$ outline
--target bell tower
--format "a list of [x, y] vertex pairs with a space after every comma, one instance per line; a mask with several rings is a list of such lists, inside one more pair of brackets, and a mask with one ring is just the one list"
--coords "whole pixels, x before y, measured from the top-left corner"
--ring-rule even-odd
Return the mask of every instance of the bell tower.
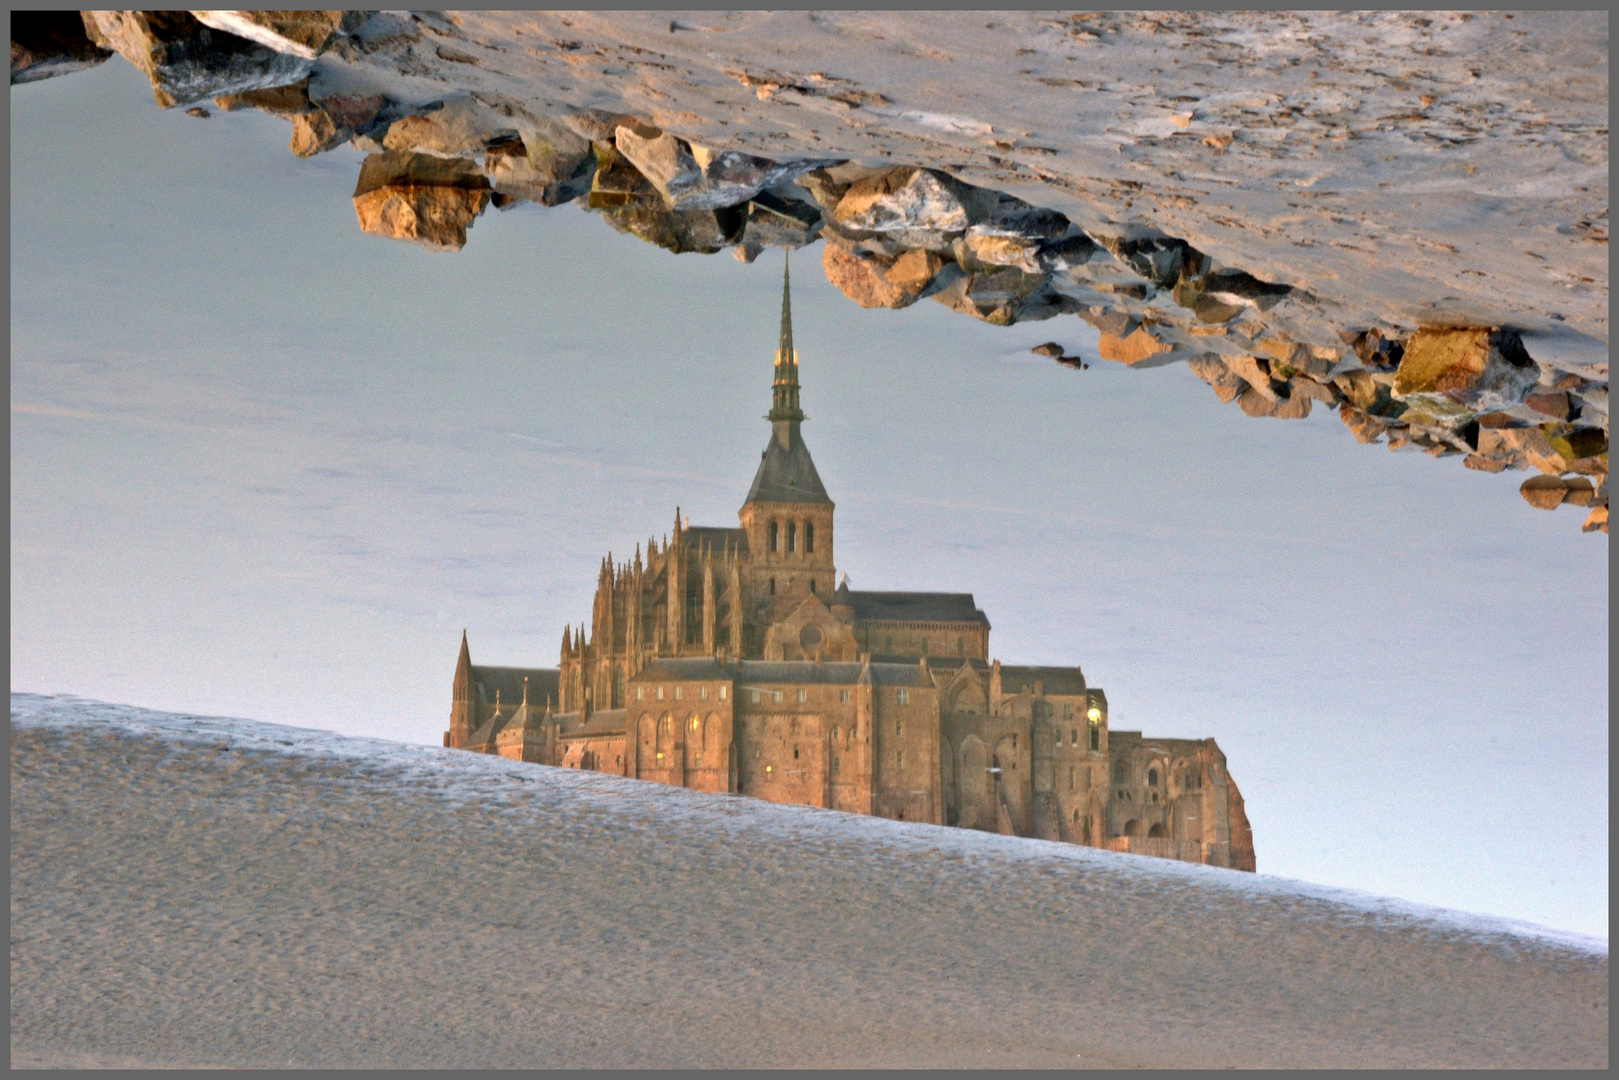
[[812, 594], [829, 604], [835, 591], [833, 502], [827, 494], [802, 436], [798, 355], [793, 342], [790, 299], [790, 272], [785, 264], [780, 329], [774, 364], [771, 409], [767, 415], [772, 431], [738, 520], [748, 536], [749, 555], [745, 585], [749, 620], [767, 624]]

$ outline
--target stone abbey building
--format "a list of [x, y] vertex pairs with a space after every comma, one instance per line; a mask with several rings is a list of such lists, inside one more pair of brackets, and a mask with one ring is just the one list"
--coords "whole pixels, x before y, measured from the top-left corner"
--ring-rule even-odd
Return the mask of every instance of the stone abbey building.
[[690, 526], [677, 513], [672, 533], [624, 563], [602, 562], [590, 624], [563, 630], [558, 669], [474, 666], [463, 634], [444, 746], [551, 765], [590, 769], [692, 788], [906, 820], [965, 827], [1251, 870], [1256, 860], [1241, 797], [1215, 740], [1155, 739], [1109, 728], [1106, 696], [1075, 667], [1012, 666], [990, 659], [990, 623], [969, 593], [866, 592], [836, 581], [834, 509], [802, 437], [797, 355], [793, 346], [788, 282], [784, 281], [780, 339], [775, 358], [771, 434], [734, 528]]

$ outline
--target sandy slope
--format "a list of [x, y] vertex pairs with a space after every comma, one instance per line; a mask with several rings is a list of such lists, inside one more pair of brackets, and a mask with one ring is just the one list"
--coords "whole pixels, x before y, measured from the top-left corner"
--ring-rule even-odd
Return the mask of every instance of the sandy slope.
[[13, 695], [11, 737], [11, 1064], [455, 1066], [623, 1065], [1606, 1066], [1607, 944], [1266, 878], [1029, 841], [784, 807], [436, 750], [239, 721], [186, 718], [66, 699]]

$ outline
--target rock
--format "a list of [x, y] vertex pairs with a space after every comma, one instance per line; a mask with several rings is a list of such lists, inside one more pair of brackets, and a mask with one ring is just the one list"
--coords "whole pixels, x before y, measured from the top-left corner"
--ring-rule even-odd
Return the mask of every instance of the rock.
[[940, 257], [930, 252], [919, 251], [909, 252], [890, 263], [850, 250], [843, 245], [829, 241], [823, 252], [823, 269], [829, 282], [860, 306], [867, 308], [904, 308], [923, 296], [946, 264]]
[[1103, 332], [1099, 338], [1099, 354], [1102, 359], [1120, 362], [1132, 366], [1172, 350], [1172, 346], [1160, 341], [1152, 334], [1147, 326], [1140, 326], [1128, 336], [1121, 338]]
[[296, 83], [309, 74], [313, 60], [277, 51], [237, 35], [212, 29], [186, 11], [93, 11], [84, 13], [85, 32], [96, 45], [116, 51], [149, 78], [155, 99], [161, 107], [188, 106], [207, 98]]
[[595, 158], [590, 145], [565, 128], [555, 125], [547, 130], [526, 130], [522, 138], [505, 141], [487, 148], [483, 167], [496, 193], [507, 198], [551, 206], [559, 205], [587, 194], [594, 178]]
[[1589, 507], [1595, 499], [1596, 491], [1590, 480], [1583, 477], [1571, 477], [1564, 480], [1565, 492], [1563, 499], [1564, 504], [1580, 507]]
[[752, 264], [763, 251], [763, 245], [753, 242], [748, 242], [736, 245], [732, 249], [733, 257], [738, 261], [745, 264]]
[[1210, 385], [1219, 400], [1223, 403], [1229, 403], [1237, 398], [1248, 385], [1244, 379], [1232, 371], [1221, 357], [1215, 354], [1205, 354], [1188, 359], [1188, 366], [1198, 377]]
[[1593, 509], [1582, 526], [1582, 532], [1594, 532], [1599, 531], [1605, 534], [1608, 533], [1608, 508], [1605, 504]]
[[1605, 429], [1608, 424], [1608, 388], [1604, 385], [1592, 385], [1582, 386], [1574, 397], [1579, 409], [1581, 417], [1593, 421], [1599, 421]]
[[1435, 423], [1455, 425], [1471, 419], [1475, 414], [1521, 405], [1540, 375], [1538, 365], [1527, 355], [1516, 332], [1503, 329], [1453, 328], [1418, 330], [1406, 343], [1393, 388], [1393, 396], [1407, 405], [1410, 410], [1432, 417]]
[[394, 120], [380, 141], [386, 150], [451, 158], [476, 158], [491, 146], [521, 137], [516, 123], [469, 95], [449, 99], [416, 113]]
[[1052, 273], [1063, 273], [1085, 265], [1095, 258], [1100, 249], [1090, 237], [1082, 233], [1074, 234], [1043, 242], [1038, 250], [1036, 257], [1040, 269]]
[[1319, 382], [1328, 382], [1338, 357], [1332, 350], [1312, 347], [1301, 343], [1275, 338], [1263, 338], [1256, 343], [1260, 350], [1268, 354], [1274, 361], [1273, 368], [1278, 365], [1287, 370], [1289, 378], [1293, 372], [1300, 372]]
[[1055, 342], [1047, 342], [1033, 347], [1030, 351], [1036, 355], [1052, 358], [1062, 357], [1065, 352], [1063, 346]]
[[257, 43], [278, 52], [312, 61], [339, 37], [352, 33], [377, 12], [365, 11], [191, 11], [192, 15], [205, 25]]
[[1507, 467], [1504, 462], [1483, 456], [1475, 452], [1466, 456], [1462, 464], [1467, 468], [1493, 474], [1501, 472]]
[[413, 242], [437, 250], [457, 251], [466, 243], [467, 229], [488, 204], [490, 193], [489, 182], [475, 162], [393, 151], [369, 156], [362, 165], [353, 200], [360, 227], [366, 233]]
[[289, 148], [296, 156], [307, 157], [332, 149], [372, 129], [386, 103], [384, 96], [355, 94], [333, 95], [314, 102], [308, 95], [309, 79], [285, 86], [214, 97], [214, 104], [227, 112], [253, 108], [287, 120], [294, 126]]
[[793, 248], [803, 247], [812, 242], [820, 233], [822, 216], [818, 208], [811, 203], [762, 190], [750, 201], [747, 212], [746, 235], [750, 242], [772, 247]]
[[1140, 325], [1140, 321], [1129, 314], [1116, 308], [1085, 307], [1076, 312], [1080, 317], [1103, 333], [1122, 338], [1126, 337]]
[[613, 144], [617, 128], [622, 125], [642, 123], [637, 118], [629, 114], [612, 112], [592, 108], [576, 113], [561, 115], [558, 120], [562, 126], [588, 143]]
[[1306, 398], [1321, 402], [1329, 407], [1337, 406], [1341, 398], [1331, 385], [1321, 383], [1305, 376], [1295, 375], [1288, 380], [1289, 394], [1290, 399]]
[[81, 71], [99, 65], [112, 55], [112, 50], [98, 46], [87, 34], [84, 19], [77, 10], [63, 11], [11, 11], [10, 16], [11, 50], [11, 84], [16, 85]]
[[805, 190], [824, 213], [830, 214], [854, 182], [890, 171], [887, 167], [874, 168], [851, 162], [844, 163], [812, 170], [796, 178], [795, 184]]
[[297, 82], [277, 87], [226, 95], [218, 95], [213, 98], [214, 104], [223, 111], [232, 112], [248, 109], [256, 109], [278, 117], [289, 117], [309, 110], [314, 107], [308, 95], [308, 78]]
[[1309, 416], [1311, 409], [1311, 398], [1303, 396], [1285, 399], [1267, 397], [1250, 385], [1244, 388], [1237, 400], [1240, 408], [1251, 417], [1267, 417], [1283, 419], [1301, 419]]
[[1527, 478], [1520, 487], [1520, 493], [1526, 502], [1537, 509], [1553, 510], [1563, 502], [1567, 489], [1562, 479], [1556, 476], [1543, 475]]
[[1397, 367], [1403, 356], [1404, 348], [1400, 341], [1384, 336], [1383, 332], [1375, 327], [1359, 333], [1343, 332], [1340, 336], [1365, 366], [1372, 371], [1392, 371]]
[[186, 115], [198, 118], [207, 118], [211, 117], [211, 113], [205, 108], [195, 106], [185, 110]]
[[1060, 299], [1048, 289], [1045, 275], [1030, 275], [1011, 267], [990, 272], [970, 273], [963, 271], [953, 262], [945, 262], [930, 290], [932, 299], [954, 310], [996, 325], [1011, 325], [1020, 321], [1034, 321], [1055, 316], [1063, 311]]
[[1524, 405], [1534, 412], [1554, 420], [1565, 421], [1570, 418], [1571, 406], [1568, 392], [1564, 390], [1541, 390], [1531, 393], [1525, 398]]
[[603, 210], [602, 215], [616, 230], [628, 233], [675, 253], [714, 253], [733, 245], [741, 238], [745, 225], [745, 213], [739, 207], [715, 210], [670, 211], [654, 193], [653, 200], [630, 202], [616, 209]]
[[1204, 273], [1208, 264], [1208, 258], [1183, 241], [1167, 237], [1147, 237], [1129, 240], [1116, 238], [1106, 241], [1106, 247], [1114, 257], [1144, 279], [1161, 288], [1173, 288], [1185, 273], [1195, 277]]
[[1334, 386], [1344, 398], [1357, 408], [1371, 415], [1388, 419], [1398, 419], [1406, 410], [1406, 405], [1392, 398], [1391, 387], [1387, 382], [1380, 382], [1369, 373], [1362, 371], [1352, 371], [1334, 377], [1332, 381]]
[[1230, 370], [1245, 381], [1252, 390], [1261, 397], [1274, 401], [1282, 401], [1287, 393], [1285, 380], [1279, 382], [1272, 377], [1271, 367], [1267, 359], [1251, 356], [1227, 356], [1224, 361]]
[[653, 206], [666, 209], [661, 196], [646, 178], [618, 152], [613, 143], [593, 143], [595, 168], [586, 204], [593, 209], [614, 209], [634, 204]]
[[1549, 446], [1569, 462], [1598, 457], [1607, 453], [1608, 446], [1605, 432], [1597, 428], [1577, 427], [1570, 430], [1547, 430]]
[[638, 122], [622, 124], [614, 131], [614, 147], [658, 190], [671, 210], [715, 210], [744, 203], [768, 188], [792, 181], [796, 177], [832, 163], [823, 160], [801, 159], [779, 162], [736, 152], [694, 146], [655, 127]]
[[972, 226], [964, 237], [953, 241], [952, 248], [956, 262], [968, 271], [985, 271], [1000, 267], [1012, 267], [1029, 274], [1038, 275], [1044, 273], [1039, 258], [1042, 240], [979, 230], [980, 226]]
[[851, 184], [839, 200], [831, 215], [838, 224], [848, 229], [867, 232], [908, 232], [965, 233], [970, 223], [960, 184], [942, 174], [910, 166], [902, 166], [870, 176]]

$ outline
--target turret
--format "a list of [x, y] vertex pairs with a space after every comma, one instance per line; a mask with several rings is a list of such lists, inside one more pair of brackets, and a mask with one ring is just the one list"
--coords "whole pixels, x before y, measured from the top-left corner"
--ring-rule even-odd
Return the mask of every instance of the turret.
[[457, 748], [462, 747], [476, 726], [476, 711], [467, 634], [464, 628], [452, 688], [452, 706], [448, 729], [443, 737], [445, 747]]

